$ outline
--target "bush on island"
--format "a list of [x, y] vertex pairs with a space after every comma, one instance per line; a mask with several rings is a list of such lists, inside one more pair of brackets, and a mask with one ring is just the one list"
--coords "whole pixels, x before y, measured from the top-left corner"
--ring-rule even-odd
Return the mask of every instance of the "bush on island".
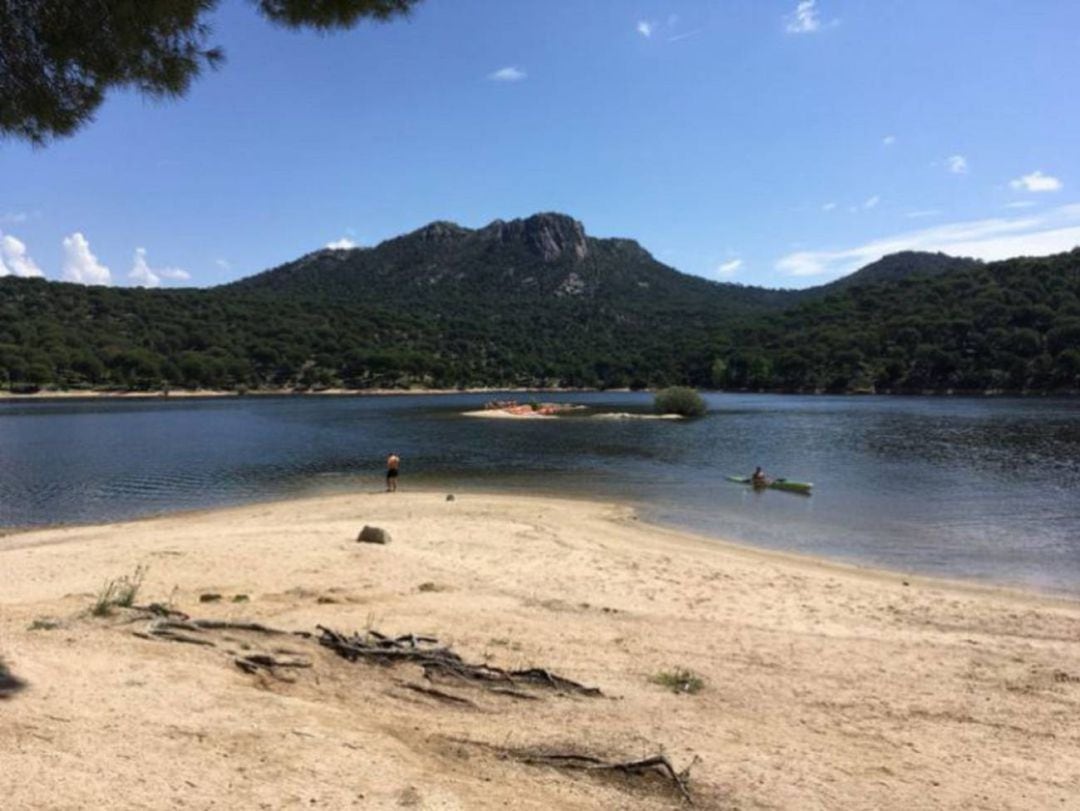
[[656, 393], [654, 403], [656, 411], [662, 414], [676, 414], [688, 417], [700, 416], [706, 412], [707, 408], [704, 400], [698, 392], [688, 387], [675, 386], [663, 389]]

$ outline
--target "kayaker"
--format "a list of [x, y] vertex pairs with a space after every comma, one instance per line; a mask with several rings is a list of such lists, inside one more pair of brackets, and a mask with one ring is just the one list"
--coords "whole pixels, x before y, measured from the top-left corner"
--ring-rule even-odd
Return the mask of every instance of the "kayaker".
[[751, 482], [754, 487], [763, 487], [767, 486], [769, 482], [762, 468], [757, 466], [751, 477]]

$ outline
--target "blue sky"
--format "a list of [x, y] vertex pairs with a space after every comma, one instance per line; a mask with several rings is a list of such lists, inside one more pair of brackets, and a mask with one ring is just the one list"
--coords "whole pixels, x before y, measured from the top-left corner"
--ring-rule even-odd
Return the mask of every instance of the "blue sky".
[[214, 285], [266, 269], [329, 244], [369, 245], [439, 218], [474, 226], [551, 209], [580, 218], [591, 235], [632, 237], [668, 265], [710, 278], [788, 288], [823, 283], [895, 249], [939, 249], [987, 258], [1064, 250], [1080, 243], [1080, 6], [1071, 0], [813, 0], [671, 0], [425, 0], [408, 20], [324, 36], [280, 30], [263, 21], [244, 0], [225, 0], [210, 21], [228, 62], [177, 102], [158, 103], [126, 92], [111, 96], [89, 128], [44, 148], [0, 141], [0, 272], [115, 284]]

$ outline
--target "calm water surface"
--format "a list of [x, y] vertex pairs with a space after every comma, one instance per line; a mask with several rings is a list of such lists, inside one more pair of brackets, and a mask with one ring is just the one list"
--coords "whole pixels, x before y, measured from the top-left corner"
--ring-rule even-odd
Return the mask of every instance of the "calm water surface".
[[[817, 554], [909, 571], [967, 577], [1080, 595], [1080, 403], [1074, 400], [807, 397], [710, 394], [708, 416], [684, 422], [591, 419], [584, 415], [549, 421], [482, 420], [459, 416], [491, 395], [0, 403], [0, 527], [110, 520], [175, 510], [329, 491], [381, 489], [382, 460], [392, 449], [403, 457], [402, 487], [443, 487], [456, 492], [495, 490], [616, 497], [636, 503], [649, 518], [763, 546]], [[723, 481], [724, 474], [749, 472], [758, 463], [772, 474], [815, 483], [811, 498], [771, 490], [760, 493]], [[591, 411], [648, 411], [649, 395], [600, 393], [544, 397], [588, 404]]]

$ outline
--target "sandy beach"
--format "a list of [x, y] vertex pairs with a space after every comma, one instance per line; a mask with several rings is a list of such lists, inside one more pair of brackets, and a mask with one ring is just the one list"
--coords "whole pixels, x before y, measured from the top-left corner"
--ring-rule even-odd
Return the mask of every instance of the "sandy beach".
[[[30, 394], [20, 394], [0, 389], [0, 402], [31, 402], [53, 400], [78, 400], [205, 399], [245, 397], [347, 397], [505, 393], [538, 394], [590, 392], [597, 389], [564, 387], [526, 388], [484, 387], [454, 388], [379, 388], [357, 389], [333, 388], [313, 390], [272, 389], [246, 389], [242, 392], [235, 390], [209, 389], [170, 389], [166, 391], [133, 390], [129, 391], [68, 389], [64, 390], [44, 390]], [[611, 392], [626, 392], [630, 389], [606, 389]]]
[[[21, 532], [0, 537], [0, 656], [30, 687], [0, 704], [0, 804], [9, 809], [208, 808], [657, 809], [683, 807], [672, 782], [615, 772], [568, 770], [530, 760], [530, 754], [585, 754], [615, 763], [663, 753], [677, 769], [687, 768], [695, 807], [811, 809], [949, 808], [982, 809], [1076, 808], [1080, 798], [1080, 604], [1044, 596], [874, 571], [726, 544], [646, 524], [618, 504], [506, 496], [401, 492], [287, 501], [108, 525]], [[162, 618], [124, 607], [98, 618], [89, 611], [103, 583], [135, 571], [148, 567], [136, 604], [163, 603], [196, 619], [251, 621], [290, 631], [338, 630], [431, 635], [467, 660], [507, 669], [539, 667], [603, 692], [598, 696], [535, 688], [496, 692], [471, 683], [426, 679], [419, 665], [349, 662], [309, 638], [227, 630], [181, 632], [208, 645], [147, 633]], [[704, 680], [699, 693], [675, 693], [654, 678], [684, 668]], [[245, 673], [235, 660], [255, 653], [309, 666]], [[355, 542], [364, 524], [389, 530], [388, 546]]]

